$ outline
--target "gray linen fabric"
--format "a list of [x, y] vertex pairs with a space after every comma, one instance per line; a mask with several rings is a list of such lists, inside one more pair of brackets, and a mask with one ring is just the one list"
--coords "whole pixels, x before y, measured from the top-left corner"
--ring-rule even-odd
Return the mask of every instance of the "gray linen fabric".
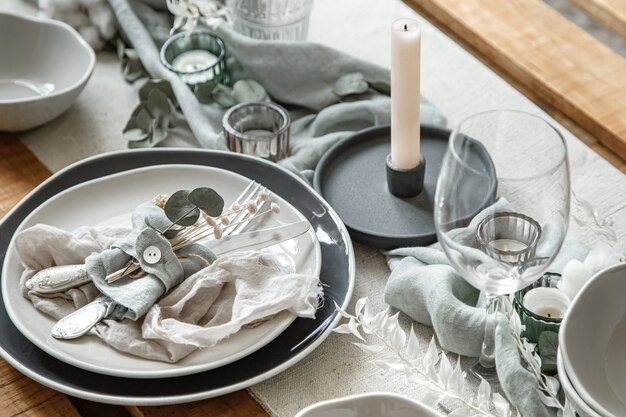
[[[483, 339], [486, 313], [483, 306], [478, 305], [480, 292], [459, 276], [450, 264], [439, 243], [428, 247], [402, 248], [386, 252], [389, 266], [392, 272], [385, 288], [385, 302], [405, 313], [416, 321], [433, 327], [441, 346], [449, 351], [468, 356], [479, 356]], [[522, 366], [522, 361], [506, 318], [502, 315], [499, 319], [496, 334], [496, 364], [502, 387], [511, 402], [526, 416], [549, 416], [554, 413], [542, 404], [537, 389], [538, 385], [534, 376]], [[477, 224], [487, 213], [508, 210], [510, 206], [506, 201], [501, 199], [475, 217], [468, 227], [454, 231], [456, 241], [475, 248], [479, 247], [473, 233]], [[589, 249], [575, 240], [567, 240], [550, 270], [560, 272], [564, 263], [572, 259], [584, 259]], [[537, 249], [538, 257], [554, 244], [554, 230], [544, 224], [542, 236]], [[476, 249], [462, 247], [464, 255], [470, 252], [470, 256], [483, 252]]]

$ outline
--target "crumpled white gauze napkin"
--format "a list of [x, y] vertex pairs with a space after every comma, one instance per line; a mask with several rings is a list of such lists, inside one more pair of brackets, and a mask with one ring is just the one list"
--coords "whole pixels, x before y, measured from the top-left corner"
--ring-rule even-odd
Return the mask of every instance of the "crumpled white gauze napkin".
[[[310, 274], [296, 274], [277, 264], [271, 254], [257, 252], [238, 252], [218, 258], [213, 264], [191, 276], [167, 294], [149, 310], [145, 317], [136, 321], [125, 319], [121, 321], [105, 319], [90, 331], [115, 349], [148, 359], [169, 362], [177, 362], [199, 348], [209, 348], [242, 329], [270, 319], [280, 312], [288, 310], [301, 317], [314, 318], [322, 290], [318, 277]], [[130, 229], [99, 227], [82, 227], [71, 232], [45, 225], [37, 225], [21, 232], [16, 238], [16, 246], [25, 269], [20, 279], [23, 294], [32, 301], [35, 308], [57, 320], [92, 301], [99, 293], [92, 283], [60, 293], [44, 297], [26, 289], [24, 283], [38, 271], [56, 265], [81, 264], [91, 253], [104, 250], [128, 233]]]

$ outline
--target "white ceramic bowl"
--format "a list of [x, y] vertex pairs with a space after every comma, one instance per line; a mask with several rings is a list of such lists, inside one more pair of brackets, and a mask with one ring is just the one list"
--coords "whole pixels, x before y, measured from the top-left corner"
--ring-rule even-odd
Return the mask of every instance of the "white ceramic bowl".
[[602, 417], [587, 404], [584, 401], [576, 391], [570, 381], [563, 363], [562, 354], [559, 352], [557, 356], [557, 367], [559, 379], [565, 395], [574, 408], [579, 417]]
[[295, 417], [443, 417], [441, 414], [419, 402], [400, 395], [389, 393], [365, 393], [317, 403], [306, 408], [299, 412]]
[[66, 24], [55, 20], [27, 17], [6, 13], [0, 13], [0, 131], [20, 131], [35, 127], [54, 119], [68, 109], [85, 86], [93, 70], [96, 61], [94, 52], [75, 30]]
[[561, 326], [559, 338], [564, 367], [575, 390], [586, 403], [602, 416], [626, 416], [626, 262], [605, 269], [594, 275], [578, 294], [572, 303]]

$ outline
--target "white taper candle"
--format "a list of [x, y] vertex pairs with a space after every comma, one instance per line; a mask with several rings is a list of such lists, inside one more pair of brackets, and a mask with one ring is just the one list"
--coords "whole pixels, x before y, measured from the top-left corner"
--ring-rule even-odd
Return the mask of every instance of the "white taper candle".
[[419, 165], [420, 159], [420, 66], [421, 36], [417, 21], [410, 19], [399, 19], [392, 24], [391, 37], [391, 163], [395, 168], [404, 169], [412, 169]]

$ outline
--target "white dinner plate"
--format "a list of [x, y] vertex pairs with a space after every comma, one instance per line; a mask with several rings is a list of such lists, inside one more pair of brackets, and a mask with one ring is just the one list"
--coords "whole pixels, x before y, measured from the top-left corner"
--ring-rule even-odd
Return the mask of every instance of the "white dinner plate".
[[[216, 368], [235, 361], [263, 347], [286, 329], [297, 316], [285, 311], [268, 322], [254, 328], [242, 330], [214, 347], [200, 350], [174, 364], [148, 360], [117, 351], [105, 344], [96, 336], [86, 336], [72, 340], [58, 340], [51, 337], [50, 332], [55, 320], [36, 310], [28, 300], [20, 295], [19, 279], [23, 269], [15, 248], [14, 237], [9, 245], [2, 273], [2, 292], [7, 311], [14, 324], [30, 341], [49, 354], [65, 362], [83, 369], [103, 374], [132, 378], [160, 378], [188, 375]], [[89, 181], [68, 189], [45, 202], [31, 213], [21, 224], [17, 232], [39, 223], [52, 225], [68, 231], [84, 225], [119, 224], [119, 219], [127, 216], [130, 227], [130, 213], [140, 203], [151, 200], [156, 194], [170, 194], [181, 189], [191, 189], [204, 186], [214, 188], [228, 204], [237, 198], [250, 182], [248, 178], [222, 169], [195, 165], [163, 165], [132, 170]], [[319, 275], [321, 264], [321, 256], [319, 244], [312, 229], [299, 237], [265, 249], [277, 256], [281, 263], [291, 266], [296, 272]], [[280, 213], [266, 217], [257, 223], [258, 228], [272, 227], [307, 219], [279, 196], [272, 194], [273, 199], [282, 207]]]

